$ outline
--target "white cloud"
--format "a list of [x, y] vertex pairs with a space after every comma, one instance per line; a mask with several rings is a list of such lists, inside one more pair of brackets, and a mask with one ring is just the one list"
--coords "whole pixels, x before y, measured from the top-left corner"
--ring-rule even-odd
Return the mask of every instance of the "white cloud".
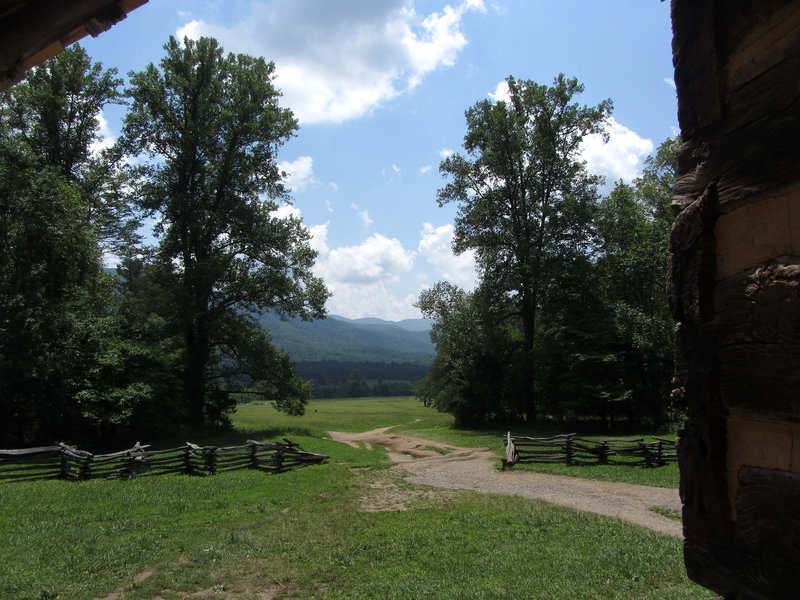
[[440, 157], [444, 159], [448, 158], [454, 154], [456, 153], [451, 149], [449, 148], [441, 148], [438, 153]]
[[[327, 238], [329, 222], [322, 224], [310, 226], [303, 225], [308, 231], [311, 237], [309, 244], [311, 248], [317, 251], [323, 256], [329, 254], [329, 249], [327, 245]], [[290, 218], [302, 219], [301, 210], [291, 204], [285, 203], [269, 213], [272, 217], [281, 219]]]
[[282, 219], [292, 217], [297, 218], [301, 218], [301, 210], [292, 205], [287, 203], [283, 203], [269, 214], [275, 218]]
[[400, 167], [393, 163], [392, 168], [394, 172], [399, 174], [401, 170]]
[[431, 169], [432, 168], [431, 165], [425, 165], [419, 168], [419, 172], [422, 174], [424, 174], [428, 173]]
[[609, 137], [608, 143], [604, 143], [601, 136], [597, 134], [585, 137], [582, 144], [581, 156], [587, 163], [588, 170], [592, 173], [605, 176], [608, 184], [612, 184], [619, 178], [629, 182], [640, 175], [643, 161], [655, 148], [651, 140], [639, 137], [637, 133], [618, 123], [614, 118], [610, 117], [606, 125], [605, 130]]
[[347, 283], [326, 281], [327, 286], [332, 295], [326, 305], [329, 313], [351, 318], [358, 318], [379, 316], [384, 319], [397, 321], [409, 318], [418, 318], [422, 315], [412, 304], [417, 300], [413, 295], [409, 295], [404, 298], [400, 298], [390, 293], [383, 284], [379, 282], [366, 285], [352, 285]]
[[330, 251], [327, 242], [328, 229], [330, 222], [325, 222], [327, 223], [312, 226], [308, 229], [311, 235], [311, 239], [309, 244], [311, 248], [319, 252], [320, 256], [326, 256]]
[[338, 184], [335, 182], [331, 181], [329, 184], [329, 186], [334, 193], [337, 192], [338, 192], [339, 188]]
[[468, 251], [456, 256], [452, 250], [453, 228], [452, 224], [436, 227], [429, 223], [424, 223], [418, 248], [418, 254], [425, 257], [436, 270], [436, 279], [444, 279], [469, 291], [473, 290], [477, 282], [475, 256], [473, 251]]
[[114, 134], [109, 127], [108, 122], [101, 110], [96, 116], [99, 124], [98, 135], [100, 138], [90, 144], [90, 151], [94, 156], [105, 150], [113, 146], [116, 140]]
[[[397, 239], [390, 239], [376, 233], [357, 246], [342, 247], [331, 250], [327, 241], [330, 222], [307, 227], [311, 237], [309, 246], [319, 253], [314, 268], [314, 273], [325, 281], [326, 286], [333, 295], [328, 301], [326, 307], [330, 313], [355, 318], [379, 316], [384, 319], [397, 320], [420, 317], [420, 312], [412, 306], [416, 299], [412, 293], [402, 299], [390, 293], [384, 284], [396, 282], [413, 268], [416, 252], [405, 249]], [[276, 218], [301, 217], [301, 211], [290, 204], [283, 204], [271, 213]]]
[[486, 12], [482, 0], [465, 0], [428, 15], [419, 15], [409, 0], [368, 1], [340, 3], [316, 0], [301, 3], [294, 0], [273, 0], [254, 4], [248, 17], [228, 27], [194, 19], [178, 30], [178, 37], [214, 36], [226, 50], [266, 57], [276, 63], [276, 84], [284, 94], [283, 103], [292, 109], [301, 122], [340, 122], [361, 116], [388, 100], [418, 85], [425, 75], [442, 66], [452, 65], [467, 41], [462, 31], [463, 17], [469, 11]]
[[351, 208], [357, 213], [359, 217], [362, 221], [364, 228], [368, 227], [373, 224], [373, 220], [369, 216], [368, 209], [360, 210], [359, 206], [355, 204], [351, 204]]
[[674, 79], [670, 77], [667, 77], [663, 78], [663, 81], [674, 90], [676, 90], [676, 85]]
[[331, 250], [326, 260], [318, 264], [318, 272], [327, 281], [334, 283], [367, 284], [395, 281], [402, 275], [410, 271], [413, 266], [416, 253], [405, 249], [399, 240], [375, 233], [359, 245], [342, 247]]
[[[461, 21], [464, 13], [469, 10], [477, 10], [481, 12], [486, 12], [482, 0], [468, 0], [454, 7], [446, 5], [442, 13], [433, 13], [424, 18], [421, 25], [423, 30], [422, 36], [408, 28], [404, 41], [412, 63], [416, 68], [409, 81], [411, 88], [419, 83], [422, 75], [435, 69], [440, 65], [453, 65], [457, 54], [467, 42], [460, 29]], [[413, 14], [413, 8], [409, 11]]]
[[286, 187], [293, 192], [300, 192], [316, 184], [316, 181], [313, 174], [313, 159], [309, 156], [302, 156], [292, 162], [284, 161], [278, 163], [278, 168], [287, 174], [284, 180]]
[[510, 103], [510, 97], [509, 86], [507, 81], [503, 80], [497, 84], [496, 88], [494, 93], [490, 92], [487, 94], [496, 102], [504, 101], [502, 102]]

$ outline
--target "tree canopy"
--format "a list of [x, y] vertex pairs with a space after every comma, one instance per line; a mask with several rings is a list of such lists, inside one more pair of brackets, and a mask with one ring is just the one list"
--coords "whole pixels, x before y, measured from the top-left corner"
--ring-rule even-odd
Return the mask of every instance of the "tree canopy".
[[[224, 53], [213, 38], [180, 41], [169, 39], [162, 62], [130, 75], [131, 89], [124, 91], [114, 69], [105, 70], [76, 45], [34, 70], [26, 81], [0, 96], [0, 392], [0, 445], [110, 439], [120, 434], [223, 423], [240, 394], [258, 395], [274, 401], [280, 410], [301, 414], [310, 395], [310, 384], [296, 378], [288, 355], [274, 347], [258, 320], [260, 310], [309, 319], [322, 316], [328, 291], [311, 270], [317, 254], [308, 245], [310, 234], [298, 218], [278, 218], [279, 202], [289, 202], [277, 161], [278, 148], [298, 129], [291, 111], [279, 105], [280, 92], [272, 85], [274, 66], [263, 59]], [[100, 138], [100, 112], [106, 105], [128, 103], [122, 140], [111, 145]], [[156, 245], [143, 246], [137, 232], [142, 215], [155, 221]], [[111, 258], [120, 260], [115, 277], [102, 267]]]
[[579, 105], [574, 98], [584, 90], [577, 80], [558, 75], [551, 86], [508, 78], [509, 100], [478, 102], [466, 112], [465, 152], [442, 161], [439, 171], [450, 180], [437, 194], [440, 205], [454, 201], [458, 206], [453, 247], [456, 252], [475, 249], [480, 277], [478, 288], [471, 294], [443, 282], [422, 293], [417, 305], [425, 316], [436, 319], [432, 335], [438, 355], [428, 377], [416, 388], [421, 400], [453, 413], [461, 423], [583, 417], [661, 425], [668, 419], [667, 399], [671, 369], [671, 328], [664, 288], [671, 196], [677, 140], [667, 140], [647, 162], [642, 176], [630, 185], [619, 181], [605, 199], [598, 192], [603, 179], [589, 173], [579, 153], [585, 136], [601, 133], [612, 108], [609, 99], [593, 107]]
[[[537, 315], [543, 296], [575, 255], [585, 251], [591, 242], [590, 226], [600, 178], [589, 174], [579, 155], [581, 142], [586, 135], [599, 133], [612, 108], [611, 100], [607, 100], [594, 107], [580, 106], [573, 98], [584, 90], [577, 80], [558, 75], [551, 87], [511, 77], [507, 79], [509, 99], [495, 102], [482, 100], [466, 111], [467, 132], [463, 141], [467, 156], [456, 154], [441, 162], [440, 171], [452, 180], [439, 191], [438, 203], [456, 202], [458, 206], [453, 247], [456, 252], [475, 249], [480, 273], [482, 293], [487, 296], [499, 322], [514, 318], [519, 322], [525, 359], [533, 366]], [[519, 413], [530, 420], [536, 420], [534, 379], [521, 392]]]
[[310, 271], [317, 253], [308, 246], [310, 235], [299, 219], [276, 217], [277, 200], [287, 200], [277, 162], [277, 151], [298, 127], [290, 111], [279, 106], [280, 93], [272, 84], [274, 65], [259, 57], [225, 54], [213, 38], [170, 40], [159, 69], [153, 65], [132, 76], [131, 105], [124, 126], [125, 143], [133, 151], [159, 158], [141, 170], [140, 204], [158, 215], [159, 246], [155, 257], [182, 331], [182, 376], [186, 407], [191, 421], [197, 425], [231, 407], [234, 392], [267, 393], [292, 412], [300, 412], [309, 395], [308, 388], [293, 378], [288, 357], [273, 348], [252, 314], [266, 309], [309, 318], [323, 316], [327, 289]]

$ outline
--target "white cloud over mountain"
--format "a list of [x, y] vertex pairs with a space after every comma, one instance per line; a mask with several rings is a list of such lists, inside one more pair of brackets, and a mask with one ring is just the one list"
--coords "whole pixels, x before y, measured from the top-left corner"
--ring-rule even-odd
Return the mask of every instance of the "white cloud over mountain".
[[463, 16], [470, 11], [486, 12], [482, 0], [465, 0], [426, 15], [417, 14], [413, 3], [406, 0], [364, 0], [342, 3], [325, 0], [274, 0], [253, 4], [251, 13], [229, 27], [194, 19], [178, 30], [179, 37], [214, 36], [229, 51], [268, 57], [276, 63], [276, 84], [283, 92], [284, 102], [303, 123], [328, 122], [337, 123], [364, 115], [376, 106], [418, 85], [426, 74], [440, 67], [452, 65], [467, 41], [461, 30]]
[[341, 282], [325, 281], [332, 296], [326, 305], [329, 313], [352, 318], [358, 318], [378, 315], [387, 320], [400, 320], [408, 318], [416, 318], [420, 316], [419, 311], [411, 306], [417, 299], [412, 295], [401, 298], [389, 292], [383, 282], [374, 282], [369, 284], [357, 285]]
[[436, 270], [437, 274], [436, 280], [442, 279], [447, 280], [469, 291], [473, 290], [477, 282], [477, 278], [474, 251], [468, 251], [456, 256], [452, 250], [452, 242], [454, 229], [452, 224], [436, 227], [429, 223], [424, 223], [418, 248], [419, 255], [425, 257]]
[[357, 246], [346, 246], [332, 249], [326, 259], [319, 264], [318, 270], [325, 280], [348, 283], [372, 283], [397, 281], [401, 275], [408, 273], [412, 268], [416, 253], [405, 249], [399, 240], [388, 238], [376, 232]]

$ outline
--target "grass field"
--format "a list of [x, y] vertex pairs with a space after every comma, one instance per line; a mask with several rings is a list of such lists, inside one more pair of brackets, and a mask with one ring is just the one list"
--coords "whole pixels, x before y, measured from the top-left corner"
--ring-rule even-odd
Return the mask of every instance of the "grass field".
[[469, 445], [503, 447], [498, 435], [449, 429], [449, 418], [408, 399], [314, 401], [304, 417], [287, 417], [264, 405], [240, 407], [233, 432], [198, 442], [220, 444], [287, 436], [308, 450], [332, 456], [326, 464], [275, 476], [245, 470], [208, 477], [171, 476], [77, 483], [59, 481], [0, 484], [0, 598], [8, 600], [74, 600], [95, 599], [144, 600], [304, 598], [403, 599], [706, 599], [710, 593], [690, 583], [684, 575], [680, 540], [662, 536], [615, 520], [517, 498], [479, 495], [469, 492], [426, 491], [404, 512], [361, 512], [364, 498], [389, 487], [409, 491], [420, 491], [395, 477], [382, 450], [355, 449], [322, 438], [326, 429], [357, 431], [402, 423], [413, 434]]
[[[321, 437], [326, 430], [363, 431], [393, 425], [401, 425], [395, 430], [420, 437], [467, 447], [488, 447], [500, 457], [505, 455], [506, 430], [475, 431], [452, 429], [452, 417], [424, 407], [412, 398], [371, 398], [323, 400], [312, 401], [303, 417], [290, 417], [282, 414], [267, 405], [252, 405], [239, 407], [234, 419], [237, 430], [272, 435], [279, 430]], [[679, 473], [677, 463], [654, 469], [633, 468], [624, 466], [568, 466], [561, 464], [532, 464], [518, 465], [513, 468], [556, 474], [661, 487], [679, 487]], [[514, 435], [543, 436], [569, 432], [520, 428], [513, 431]], [[585, 436], [599, 439], [605, 436]]]

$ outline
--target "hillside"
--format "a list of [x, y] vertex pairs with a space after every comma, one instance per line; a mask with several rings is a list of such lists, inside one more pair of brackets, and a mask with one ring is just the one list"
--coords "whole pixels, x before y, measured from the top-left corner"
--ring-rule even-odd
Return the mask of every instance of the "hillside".
[[261, 317], [261, 322], [277, 346], [286, 350], [295, 361], [388, 362], [429, 365], [436, 351], [429, 338], [429, 328], [422, 330], [423, 324], [414, 321], [405, 326], [416, 330], [410, 330], [397, 323], [375, 319], [348, 320], [342, 317], [330, 316], [325, 319], [308, 322], [297, 319], [283, 321], [273, 313]]
[[308, 322], [297, 319], [282, 320], [273, 313], [261, 317], [261, 322], [271, 337], [275, 345], [287, 351], [296, 364], [296, 371], [301, 378], [313, 380], [315, 397], [382, 395], [403, 395], [411, 393], [414, 382], [425, 376], [435, 355], [435, 350], [429, 336], [431, 322], [421, 319], [393, 322], [372, 318], [355, 320], [332, 315], [325, 319]]

